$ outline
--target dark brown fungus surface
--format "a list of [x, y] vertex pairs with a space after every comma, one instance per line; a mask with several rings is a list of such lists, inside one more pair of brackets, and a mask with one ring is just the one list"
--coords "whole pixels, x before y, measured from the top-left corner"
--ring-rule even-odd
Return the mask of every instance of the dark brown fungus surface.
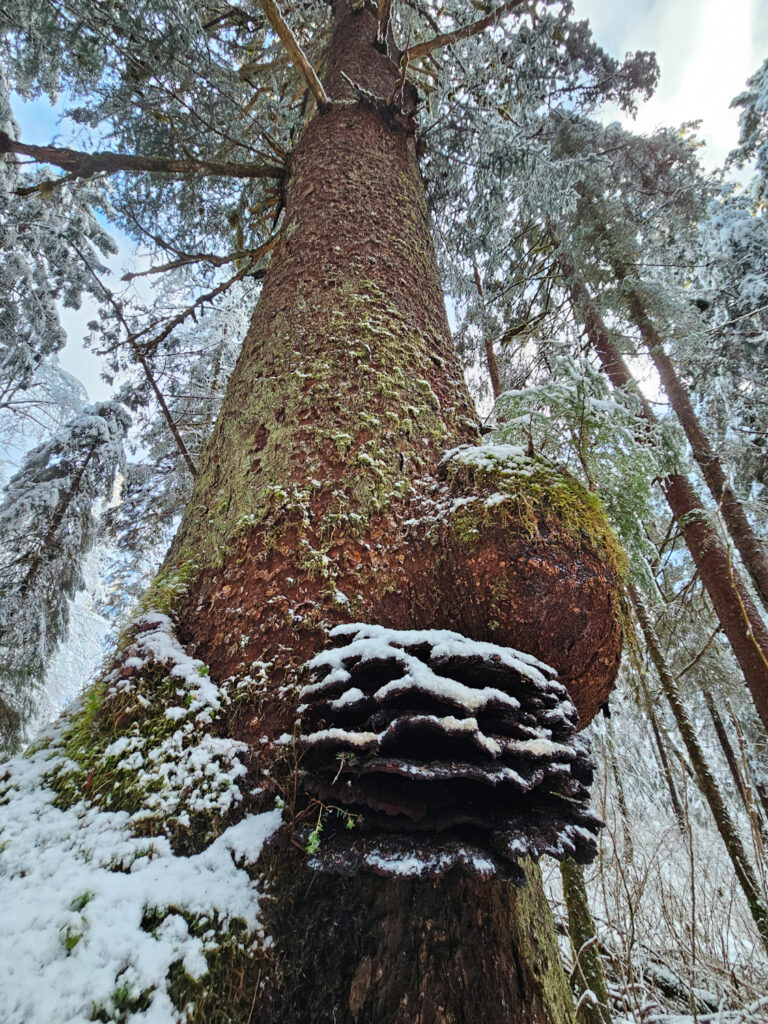
[[310, 681], [303, 689], [298, 734], [303, 790], [321, 806], [322, 829], [305, 829], [298, 838], [308, 846], [312, 868], [344, 874], [365, 870], [399, 877], [436, 877], [456, 868], [483, 877], [499, 876], [522, 881], [519, 858], [547, 855], [588, 863], [596, 853], [596, 835], [602, 823], [587, 809], [593, 770], [587, 741], [577, 734], [578, 714], [553, 670], [529, 655], [489, 643], [477, 642], [447, 630], [394, 630], [379, 626], [355, 624], [334, 628], [330, 637], [338, 644], [309, 662]]

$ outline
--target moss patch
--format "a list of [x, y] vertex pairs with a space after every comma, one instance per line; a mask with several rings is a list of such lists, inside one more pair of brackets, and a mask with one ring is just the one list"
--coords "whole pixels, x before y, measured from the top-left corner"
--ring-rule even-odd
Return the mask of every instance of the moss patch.
[[441, 464], [441, 470], [453, 493], [460, 495], [450, 507], [449, 520], [456, 538], [463, 544], [472, 545], [478, 542], [488, 525], [503, 524], [533, 540], [545, 540], [552, 532], [569, 537], [576, 548], [587, 547], [608, 564], [617, 577], [623, 575], [627, 566], [626, 556], [609, 522], [606, 511], [598, 495], [589, 491], [575, 478], [560, 471], [542, 458], [528, 456], [520, 449], [509, 445], [463, 446], [448, 454]]
[[173, 657], [157, 662], [142, 644], [142, 635], [138, 625], [129, 632], [117, 668], [91, 687], [63, 733], [64, 761], [60, 761], [48, 781], [57, 793], [56, 806], [65, 809], [85, 798], [107, 810], [128, 812], [136, 835], [167, 835], [177, 852], [192, 853], [204, 848], [231, 823], [231, 815], [242, 798], [236, 780], [247, 771], [240, 760], [248, 751], [247, 745], [226, 738], [228, 723], [244, 701], [251, 700], [258, 682], [249, 677], [237, 684], [233, 680], [217, 686], [210, 681], [207, 666], [188, 658], [186, 678], [176, 674]]
[[[469, 423], [464, 406], [445, 410], [425, 373], [438, 337], [418, 330], [372, 281], [360, 280], [328, 291], [327, 308], [307, 311], [309, 340], [295, 337], [294, 321], [273, 318], [267, 351], [256, 338], [246, 341], [246, 351], [253, 351], [250, 379], [241, 386], [236, 377], [197, 477], [189, 507], [152, 599], [152, 607], [174, 608], [197, 570], [221, 565], [233, 545], [242, 536], [256, 529], [266, 550], [276, 546], [289, 529], [296, 529], [313, 550], [325, 553], [341, 538], [360, 535], [373, 518], [410, 491], [414, 476], [429, 469], [437, 451], [452, 437], [466, 435]], [[318, 323], [325, 325], [320, 340], [316, 335]]]

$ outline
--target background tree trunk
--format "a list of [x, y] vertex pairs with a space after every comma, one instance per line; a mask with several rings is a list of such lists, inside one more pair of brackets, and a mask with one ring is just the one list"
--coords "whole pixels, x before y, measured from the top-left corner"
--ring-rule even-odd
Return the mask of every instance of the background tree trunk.
[[[726, 548], [712, 525], [709, 514], [688, 479], [674, 472], [662, 480], [662, 488], [735, 656], [739, 664], [764, 726], [768, 727], [768, 630]], [[554, 228], [550, 226], [550, 238], [555, 248], [557, 264], [577, 314], [583, 321], [590, 341], [606, 374], [614, 387], [636, 395], [641, 402], [643, 416], [650, 422], [655, 422], [655, 416], [649, 404], [642, 396], [621, 354], [615, 347], [597, 306], [577, 271], [572, 257], [562, 246]]]
[[647, 647], [668, 700], [690, 759], [698, 785], [709, 806], [714, 820], [732, 863], [735, 873], [746, 899], [764, 946], [768, 951], [768, 910], [756, 875], [747, 855], [737, 829], [724, 801], [716, 781], [708, 765], [693, 724], [683, 704], [677, 684], [667, 664], [649, 614], [638, 591], [630, 584], [629, 592]]
[[768, 610], [768, 558], [764, 544], [756, 534], [742, 506], [727, 477], [720, 460], [702, 426], [672, 361], [667, 353], [640, 294], [628, 281], [628, 270], [620, 260], [613, 258], [611, 264], [618, 280], [624, 287], [630, 312], [657, 370], [666, 394], [691, 446], [691, 450], [707, 485], [719, 509], [729, 534], [740, 555], [763, 606]]
[[569, 857], [560, 864], [563, 890], [568, 916], [568, 926], [574, 958], [574, 965], [571, 975], [571, 985], [578, 1000], [577, 1021], [581, 1024], [610, 1024], [611, 1018], [609, 998], [596, 929], [589, 906], [583, 868]]

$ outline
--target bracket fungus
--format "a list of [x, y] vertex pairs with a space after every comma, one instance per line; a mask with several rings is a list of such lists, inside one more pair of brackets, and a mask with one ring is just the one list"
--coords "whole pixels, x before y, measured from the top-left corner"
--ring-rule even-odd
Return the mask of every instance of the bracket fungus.
[[303, 689], [298, 736], [304, 791], [332, 813], [326, 815], [319, 845], [311, 844], [310, 867], [346, 875], [365, 869], [391, 876], [438, 877], [456, 866], [485, 879], [494, 875], [523, 882], [519, 858], [547, 855], [586, 863], [596, 855], [596, 835], [602, 823], [586, 807], [593, 770], [586, 739], [576, 735], [578, 714], [552, 669], [531, 656], [489, 643], [477, 642], [449, 630], [392, 630], [381, 626], [355, 624], [336, 627], [330, 637], [341, 646], [324, 651], [309, 662], [310, 681]]

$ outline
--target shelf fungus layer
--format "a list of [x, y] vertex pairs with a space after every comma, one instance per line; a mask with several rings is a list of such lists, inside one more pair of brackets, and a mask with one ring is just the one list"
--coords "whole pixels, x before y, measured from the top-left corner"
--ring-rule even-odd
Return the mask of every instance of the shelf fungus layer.
[[391, 876], [437, 877], [456, 867], [482, 877], [500, 876], [523, 881], [519, 858], [547, 855], [588, 863], [596, 853], [596, 836], [601, 823], [587, 808], [593, 771], [587, 740], [577, 734], [578, 714], [552, 669], [529, 655], [493, 644], [473, 641], [449, 630], [400, 631], [372, 625], [353, 624], [335, 627], [330, 638], [339, 645], [320, 654], [309, 663], [310, 682], [303, 688], [296, 742], [301, 750], [302, 783], [306, 794], [320, 804], [322, 827], [308, 845], [311, 867], [348, 875], [363, 869]]

